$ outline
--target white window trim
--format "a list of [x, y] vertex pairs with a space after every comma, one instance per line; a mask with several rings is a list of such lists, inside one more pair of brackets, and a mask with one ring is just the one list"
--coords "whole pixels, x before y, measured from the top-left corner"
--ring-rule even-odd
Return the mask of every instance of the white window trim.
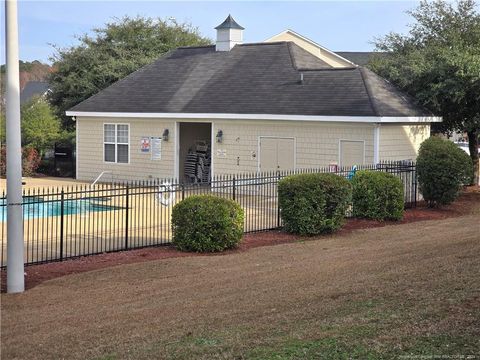
[[341, 150], [342, 152], [342, 147], [341, 145], [342, 141], [345, 142], [362, 142], [363, 144], [363, 164], [367, 163], [366, 162], [366, 142], [365, 140], [347, 139], [339, 139], [338, 148], [339, 149], [338, 154], [338, 163], [340, 167], [343, 167], [343, 164], [341, 163], [342, 155]]
[[[105, 164], [126, 165], [130, 164], [130, 154], [131, 150], [130, 145], [130, 124], [128, 123], [103, 123], [103, 163]], [[128, 128], [128, 142], [126, 143], [118, 143], [117, 140], [117, 126], [119, 125], [126, 125]], [[127, 145], [128, 147], [128, 159], [126, 163], [119, 163], [118, 160], [117, 149], [117, 145]], [[105, 144], [108, 144], [115, 145], [115, 160], [114, 162], [106, 161], [105, 158]], [[115, 142], [106, 142], [105, 139], [105, 125], [114, 125], [115, 127]]]
[[259, 135], [257, 139], [257, 171], [258, 173], [262, 172], [261, 167], [260, 161], [261, 157], [261, 139], [264, 138], [287, 139], [293, 139], [294, 141], [294, 166], [293, 170], [297, 170], [297, 141], [296, 137], [277, 136], [263, 135]]

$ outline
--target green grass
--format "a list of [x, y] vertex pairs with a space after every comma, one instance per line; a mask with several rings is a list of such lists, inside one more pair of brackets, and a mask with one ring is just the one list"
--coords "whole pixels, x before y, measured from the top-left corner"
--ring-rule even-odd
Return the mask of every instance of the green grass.
[[437, 335], [433, 335], [428, 337], [424, 336], [417, 339], [411, 347], [404, 350], [404, 354], [435, 356], [439, 357], [443, 355], [448, 355], [452, 356], [457, 355], [463, 355], [466, 359], [468, 355], [477, 357], [478, 359], [480, 346], [480, 338], [472, 335], [467, 336], [455, 335], [457, 336]]
[[115, 354], [107, 354], [109, 355], [105, 355], [101, 357], [94, 359], [97, 360], [114, 360], [118, 359], [117, 355]]
[[305, 341], [301, 340], [291, 340], [284, 343], [277, 347], [262, 347], [252, 350], [246, 357], [247, 359], [258, 360], [286, 360], [303, 359], [307, 360], [312, 359], [346, 359], [378, 359], [382, 357], [373, 350], [367, 348], [360, 344], [347, 344], [334, 338], [325, 338], [325, 339]]
[[[443, 319], [445, 315], [442, 308], [424, 309], [422, 302], [409, 301], [400, 297], [393, 302], [374, 299], [347, 301], [337, 308], [334, 314], [321, 321], [297, 320], [295, 324], [289, 323], [277, 323], [275, 329], [264, 326], [268, 333], [259, 334], [260, 328], [238, 327], [224, 330], [220, 333], [189, 335], [169, 344], [159, 344], [152, 354], [161, 348], [166, 349], [167, 359], [223, 359], [227, 358], [261, 360], [332, 359], [390, 359], [405, 356], [459, 356], [478, 355], [480, 342], [470, 330], [461, 335], [458, 328], [440, 335], [432, 334], [425, 336], [410, 336], [400, 329], [405, 323], [426, 321], [431, 324]], [[240, 346], [242, 337], [246, 341]]]

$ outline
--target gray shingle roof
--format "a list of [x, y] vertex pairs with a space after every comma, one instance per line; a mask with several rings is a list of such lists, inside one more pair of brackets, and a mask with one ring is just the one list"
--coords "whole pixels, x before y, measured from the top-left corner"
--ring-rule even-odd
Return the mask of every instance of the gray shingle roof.
[[[180, 48], [139, 70], [70, 109], [71, 111], [94, 112], [156, 113], [220, 113], [345, 116], [419, 116], [430, 115], [377, 75], [361, 68], [334, 69], [291, 42], [236, 45], [230, 52], [216, 52], [215, 46]], [[300, 82], [300, 73], [303, 73], [304, 82]]]
[[37, 96], [41, 96], [45, 94], [49, 89], [49, 85], [48, 82], [42, 81], [30, 81], [28, 82], [27, 82], [20, 94], [20, 100], [21, 104], [23, 104], [29, 101], [34, 97]]

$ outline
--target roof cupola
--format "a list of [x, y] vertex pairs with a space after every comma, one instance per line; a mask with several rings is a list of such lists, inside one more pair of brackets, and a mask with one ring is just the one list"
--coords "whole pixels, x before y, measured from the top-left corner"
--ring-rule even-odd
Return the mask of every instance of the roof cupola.
[[230, 51], [234, 46], [238, 44], [242, 44], [243, 40], [243, 32], [244, 28], [235, 21], [231, 15], [229, 15], [222, 24], [221, 24], [214, 28], [217, 30], [216, 51]]

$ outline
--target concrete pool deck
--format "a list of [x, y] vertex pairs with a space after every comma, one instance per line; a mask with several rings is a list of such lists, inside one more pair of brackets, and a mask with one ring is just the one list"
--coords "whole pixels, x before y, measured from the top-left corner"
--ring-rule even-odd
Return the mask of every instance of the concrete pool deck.
[[[23, 185], [23, 189], [43, 188], [54, 187], [70, 186], [75, 185], [85, 185], [89, 183], [71, 178], [55, 177], [26, 177], [22, 178], [26, 185]], [[0, 192], [6, 191], [6, 179], [1, 177], [0, 182]]]
[[[162, 205], [158, 200], [158, 188], [137, 186], [129, 190], [129, 202], [126, 203], [126, 188], [112, 188], [108, 185], [97, 186], [92, 190], [88, 190], [88, 183], [62, 178], [27, 178], [24, 188], [26, 196], [38, 197], [42, 200], [33, 200], [29, 208], [33, 211], [24, 221], [25, 262], [31, 263], [124, 249], [126, 245], [126, 234], [128, 234], [128, 248], [134, 248], [169, 243], [172, 237], [171, 220], [172, 207], [182, 199], [182, 193], [178, 190], [172, 204]], [[267, 185], [255, 191], [252, 184], [238, 187], [236, 199], [245, 211], [245, 231], [254, 231], [278, 227], [278, 210], [274, 187]], [[54, 210], [60, 200], [59, 190], [63, 187], [66, 192], [65, 198], [66, 202], [85, 201], [85, 197], [92, 197], [94, 203], [85, 203], [85, 211], [70, 213], [66, 204], [63, 220]], [[0, 220], [0, 264], [6, 265], [7, 225], [4, 216]], [[213, 191], [207, 187], [185, 191], [184, 197], [201, 193], [233, 198], [232, 190], [220, 188]], [[104, 211], [96, 211], [94, 207], [97, 202], [112, 208]], [[71, 191], [68, 187], [80, 185], [82, 189]], [[42, 214], [54, 214], [50, 216], [35, 216], [35, 212]], [[5, 190], [5, 182], [3, 178], [3, 187]]]

